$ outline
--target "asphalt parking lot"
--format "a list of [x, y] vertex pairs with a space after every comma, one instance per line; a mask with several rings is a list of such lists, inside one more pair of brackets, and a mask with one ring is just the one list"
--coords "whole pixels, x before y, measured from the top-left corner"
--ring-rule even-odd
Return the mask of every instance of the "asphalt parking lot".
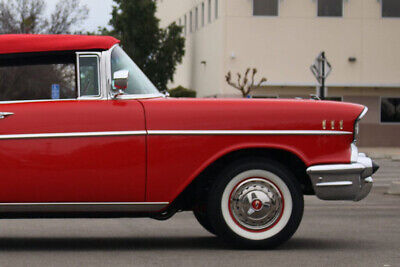
[[383, 167], [376, 179], [376, 185], [368, 198], [359, 203], [345, 202], [325, 202], [312, 197], [307, 197], [304, 218], [298, 231], [290, 241], [276, 250], [268, 251], [233, 250], [201, 228], [190, 213], [182, 213], [165, 222], [160, 222], [149, 219], [67, 220], [0, 220], [0, 266], [126, 266], [130, 265], [145, 266], [153, 265], [168, 266], [311, 266], [400, 266], [400, 196], [386, 195], [386, 186], [393, 180], [400, 180], [400, 163], [388, 160], [378, 160]]

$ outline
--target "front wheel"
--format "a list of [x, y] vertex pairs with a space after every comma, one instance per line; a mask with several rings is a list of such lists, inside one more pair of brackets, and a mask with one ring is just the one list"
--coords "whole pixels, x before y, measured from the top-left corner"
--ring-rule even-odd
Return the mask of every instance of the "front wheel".
[[234, 245], [246, 248], [273, 248], [285, 242], [295, 233], [302, 219], [304, 204], [303, 196], [300, 185], [290, 171], [279, 163], [271, 160], [258, 158], [244, 160], [234, 163], [223, 171], [210, 192], [207, 209], [210, 222], [217, 235]]

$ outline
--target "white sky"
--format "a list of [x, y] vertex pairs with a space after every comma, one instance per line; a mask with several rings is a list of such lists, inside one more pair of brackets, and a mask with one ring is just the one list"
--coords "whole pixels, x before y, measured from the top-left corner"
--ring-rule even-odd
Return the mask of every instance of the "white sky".
[[[83, 4], [87, 6], [89, 10], [89, 16], [87, 20], [79, 28], [85, 31], [93, 31], [97, 30], [98, 26], [103, 26], [101, 27], [107, 26], [111, 16], [110, 14], [112, 10], [113, 0], [80, 0], [81, 4]], [[56, 4], [59, 0], [45, 0], [47, 8], [47, 12], [52, 12]]]

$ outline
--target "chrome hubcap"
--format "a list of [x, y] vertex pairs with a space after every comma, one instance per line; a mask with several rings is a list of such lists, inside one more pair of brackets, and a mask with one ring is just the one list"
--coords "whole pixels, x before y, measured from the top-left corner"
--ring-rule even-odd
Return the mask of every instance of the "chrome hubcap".
[[280, 218], [283, 211], [283, 201], [281, 193], [273, 183], [261, 178], [253, 178], [245, 181], [236, 186], [230, 197], [230, 211], [236, 222], [241, 226], [250, 230], [262, 230], [271, 226]]

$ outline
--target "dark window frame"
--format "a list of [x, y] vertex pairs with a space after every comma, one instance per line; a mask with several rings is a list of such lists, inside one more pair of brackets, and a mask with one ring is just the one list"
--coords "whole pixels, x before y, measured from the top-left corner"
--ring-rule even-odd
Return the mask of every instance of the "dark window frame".
[[386, 125], [389, 124], [399, 125], [400, 123], [400, 118], [399, 121], [383, 121], [382, 118], [382, 101], [385, 99], [395, 99], [399, 101], [399, 102], [398, 106], [400, 107], [400, 97], [390, 96], [381, 96], [379, 99], [379, 123], [382, 124]]
[[341, 14], [339, 15], [320, 15], [319, 9], [320, 7], [320, 1], [322, 0], [318, 0], [316, 1], [317, 3], [317, 17], [322, 18], [340, 18], [344, 17], [344, 0], [338, 0], [336, 1], [340, 1], [342, 6], [341, 10]]
[[393, 19], [400, 18], [400, 11], [399, 9], [399, 14], [395, 16], [384, 16], [384, 4], [385, 6], [384, 2], [388, 0], [380, 0], [381, 4], [381, 17], [387, 19]]
[[259, 0], [252, 0], [252, 16], [255, 17], [278, 17], [280, 12], [280, 0], [270, 0], [276, 2], [276, 13], [274, 14], [256, 14], [255, 9], [255, 1], [261, 1]]

